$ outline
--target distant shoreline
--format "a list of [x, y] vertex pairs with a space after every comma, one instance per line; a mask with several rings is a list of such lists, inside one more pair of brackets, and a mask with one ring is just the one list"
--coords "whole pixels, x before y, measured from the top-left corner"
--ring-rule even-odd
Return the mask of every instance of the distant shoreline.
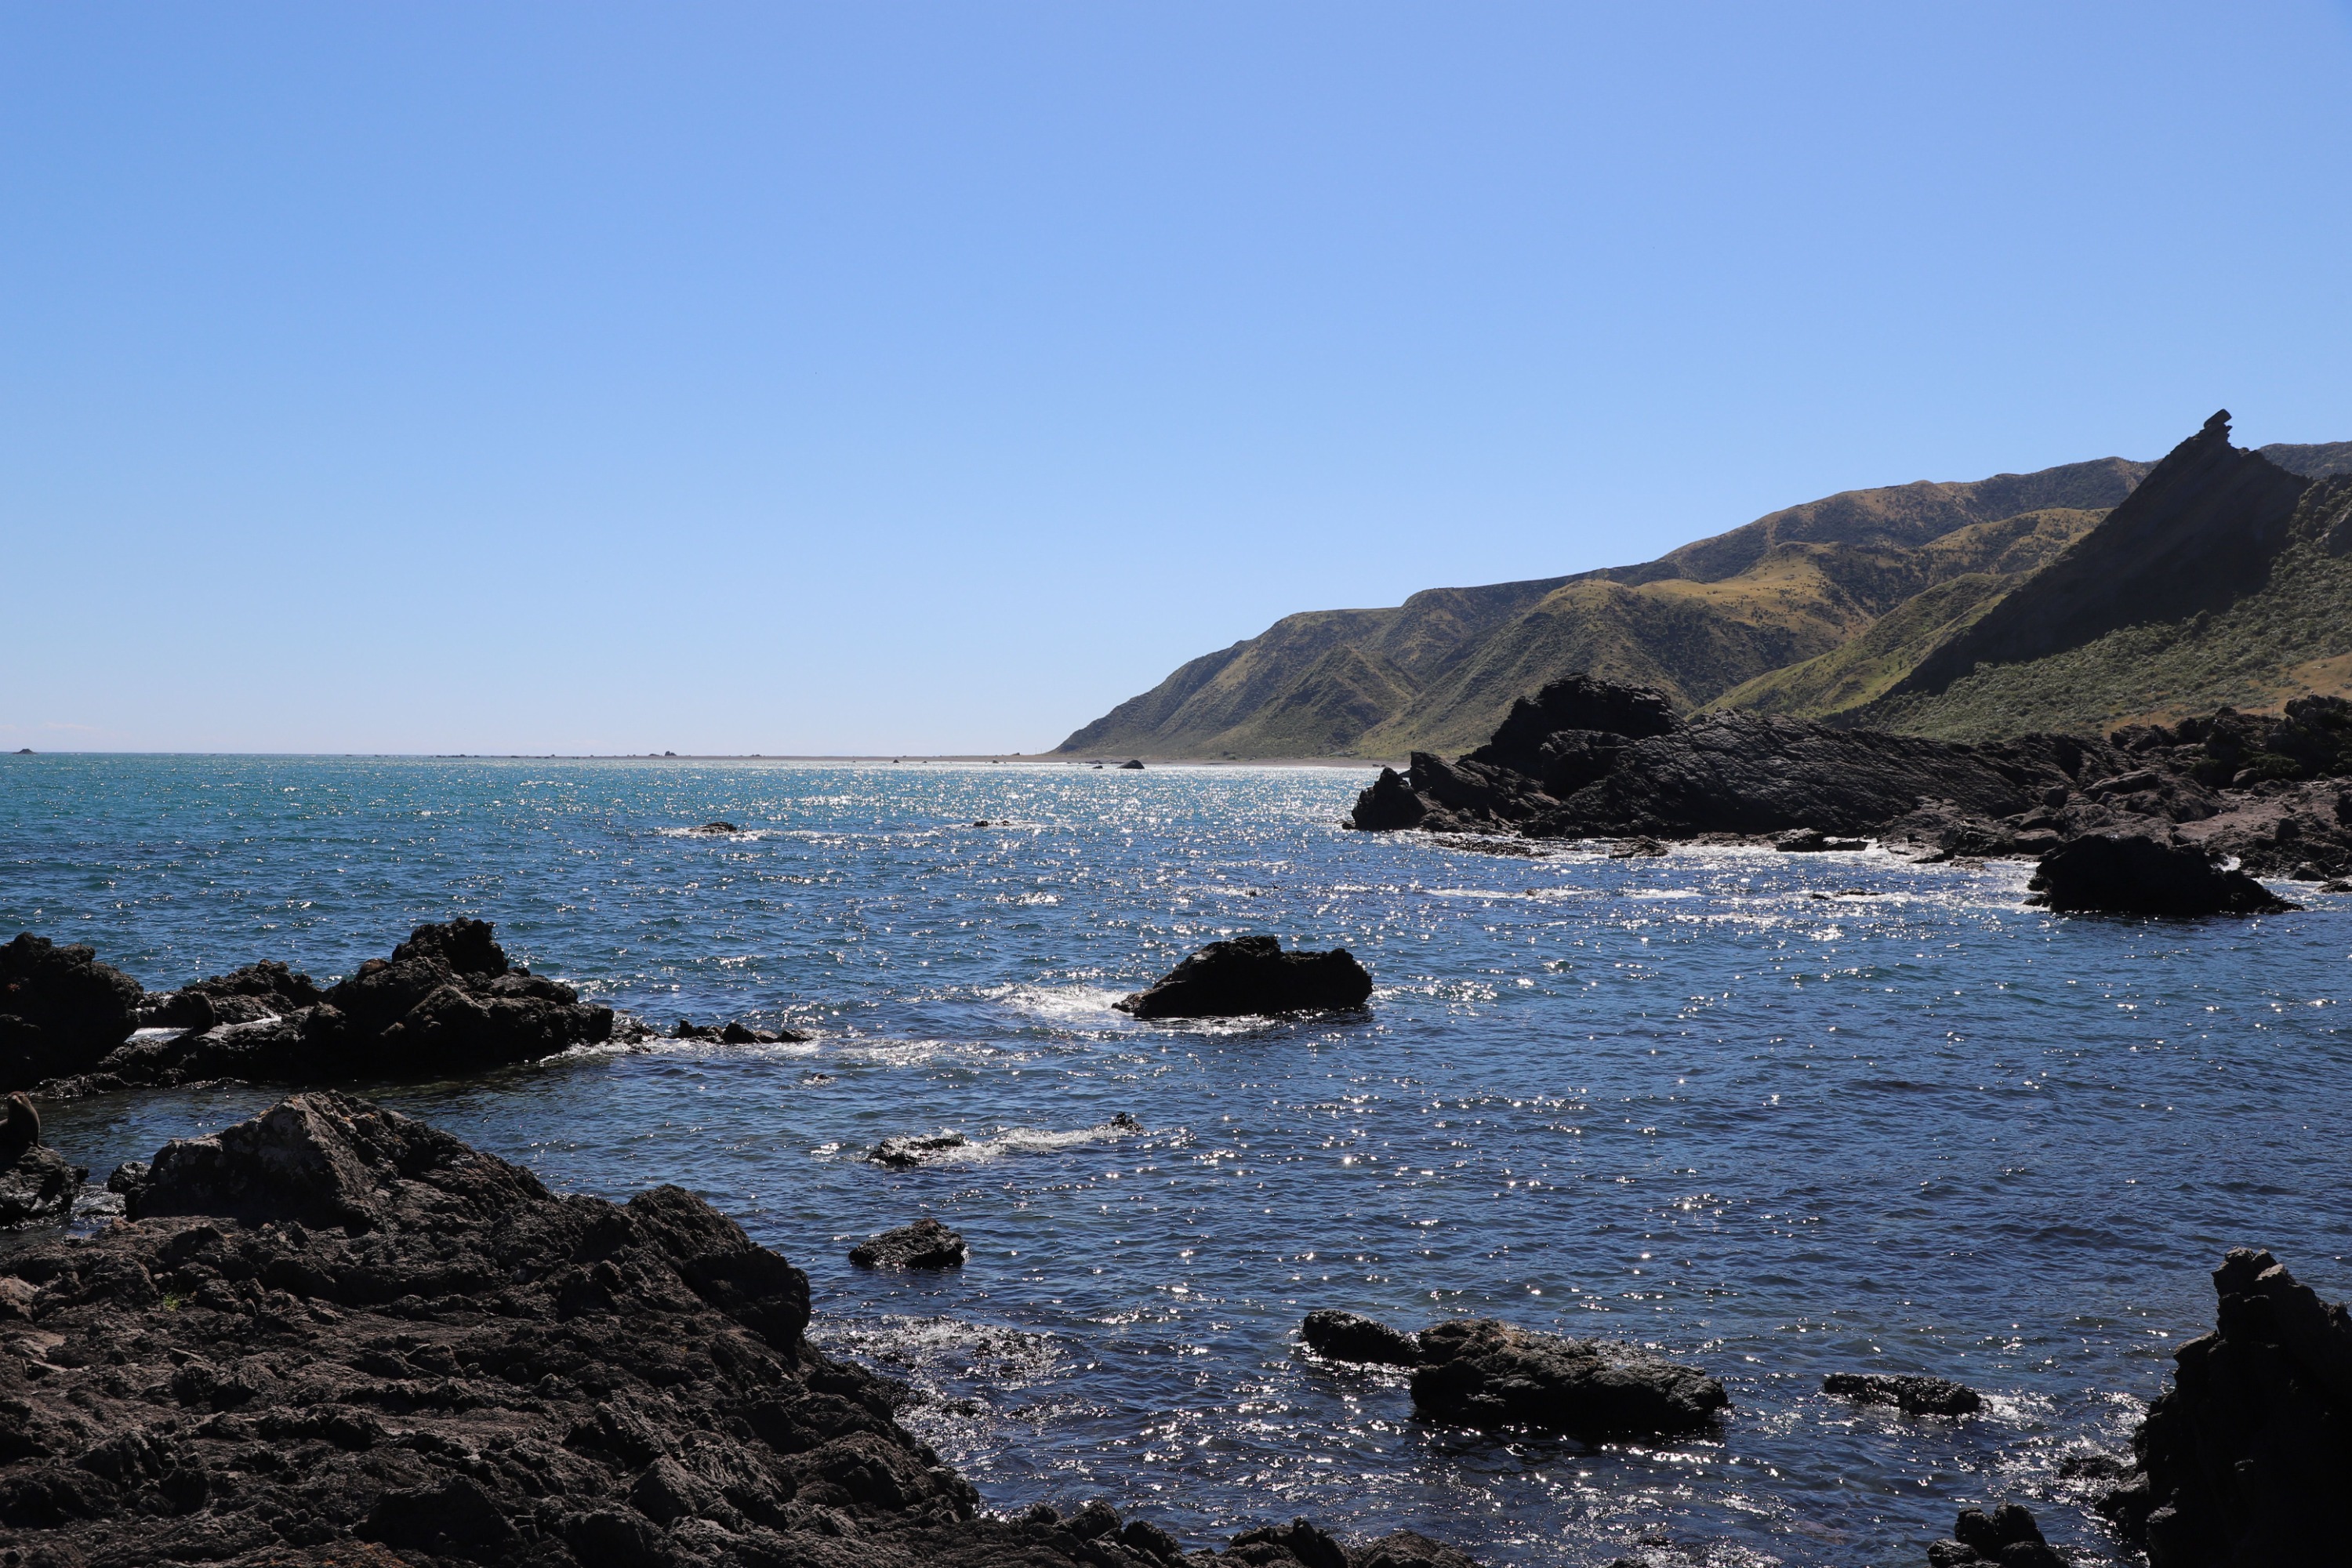
[[[1071, 757], [1055, 754], [990, 753], [950, 754], [573, 753], [257, 752], [117, 752], [54, 750], [10, 753], [15, 756], [125, 757], [209, 757], [267, 760], [511, 761], [678, 763], [781, 763], [904, 765], [1004, 763], [1113, 769], [1129, 759], [1126, 756]], [[1402, 760], [1304, 757], [1232, 759], [1162, 758], [1147, 755], [1137, 758], [1150, 768], [1222, 769], [1256, 767], [1369, 769], [1401, 765]]]

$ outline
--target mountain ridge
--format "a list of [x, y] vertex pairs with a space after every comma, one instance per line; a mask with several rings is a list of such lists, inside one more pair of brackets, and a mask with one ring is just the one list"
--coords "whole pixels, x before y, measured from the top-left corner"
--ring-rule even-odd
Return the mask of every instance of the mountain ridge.
[[[2000, 716], [1987, 694], [1997, 687], [2061, 727], [2088, 733], [2110, 717], [2083, 681], [2121, 690], [2126, 646], [2144, 654], [2148, 621], [2222, 613], [2268, 583], [2312, 487], [2352, 476], [2352, 442], [2232, 447], [2225, 411], [2157, 463], [2107, 458], [1963, 482], [1927, 481], [1846, 491], [1781, 510], [1640, 563], [1501, 584], [1423, 590], [1394, 607], [1303, 612], [1199, 659], [1073, 733], [1057, 751], [1228, 759], [1284, 756], [1391, 758], [1418, 750], [1464, 750], [1492, 730], [1517, 698], [1571, 671], [1663, 690], [1683, 712], [1743, 709], [1938, 733], [1950, 724], [1975, 734]], [[2335, 592], [2325, 550], [2294, 556], [2305, 586], [2273, 598], [2314, 690], [2347, 687], [2352, 654], [2323, 635]], [[2300, 694], [2286, 667], [2231, 682], [2185, 668], [2177, 684], [2209, 706], [2241, 696]], [[2249, 669], [2261, 663], [2260, 637], [2231, 622], [2230, 658]], [[2070, 676], [2018, 674], [2042, 658], [2072, 660]], [[2123, 638], [2101, 655], [2076, 651], [2107, 637]]]

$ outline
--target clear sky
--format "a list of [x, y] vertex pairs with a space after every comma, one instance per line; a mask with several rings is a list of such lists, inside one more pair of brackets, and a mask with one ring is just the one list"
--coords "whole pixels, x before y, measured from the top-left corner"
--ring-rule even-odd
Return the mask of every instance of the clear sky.
[[1394, 603], [1412, 590], [1620, 564], [1833, 489], [2160, 453], [2225, 404], [2244, 443], [2352, 439], [2352, 12], [2346, 0], [1915, 5], [1226, 3], [63, 5], [0, 3], [0, 742], [47, 749], [753, 752], [1041, 750], [1174, 667], [1299, 609]]

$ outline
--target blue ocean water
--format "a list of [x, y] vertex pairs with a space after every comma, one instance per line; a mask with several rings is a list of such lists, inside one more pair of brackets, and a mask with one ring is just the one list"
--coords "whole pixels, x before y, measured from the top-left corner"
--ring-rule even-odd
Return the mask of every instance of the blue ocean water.
[[[271, 956], [330, 979], [433, 918], [490, 918], [514, 957], [652, 1020], [791, 1022], [812, 1044], [740, 1048], [683, 1042], [585, 1053], [478, 1080], [372, 1090], [569, 1188], [620, 1197], [661, 1180], [695, 1189], [810, 1271], [823, 1341], [910, 1380], [931, 1397], [905, 1416], [1001, 1509], [1105, 1497], [1199, 1543], [1301, 1512], [1350, 1532], [1418, 1527], [1494, 1563], [1599, 1563], [1635, 1549], [1718, 1563], [1916, 1564], [1963, 1503], [2021, 1500], [2087, 1561], [2122, 1560], [2064, 1461], [2119, 1450], [2179, 1342], [2211, 1324], [2210, 1269], [2231, 1245], [2264, 1244], [2331, 1300], [2351, 1296], [2352, 900], [2299, 890], [2310, 910], [2261, 921], [2171, 924], [2051, 917], [2022, 906], [2024, 866], [1913, 868], [1891, 858], [1698, 849], [1629, 861], [1575, 848], [1541, 859], [1339, 828], [1363, 773], [1321, 768], [1092, 770], [1069, 765], [0, 757], [0, 928], [87, 942], [154, 988]], [[1415, 1424], [1400, 1378], [1317, 1365], [1296, 1348], [1298, 1318], [1326, 1305], [1412, 1325], [1465, 1312], [1649, 1344], [1721, 1375], [1736, 1401], [1720, 1436], [1653, 1447], [1502, 1441]], [[1139, 1025], [1108, 1006], [1205, 940], [1249, 931], [1355, 951], [1379, 983], [1369, 1017], [1254, 1025]], [[249, 1113], [270, 1095], [230, 1089], [129, 1094], [52, 1108], [49, 1138], [95, 1171]], [[1988, 1392], [1980, 1417], [1917, 1421], [1822, 1397], [1824, 1372], [1930, 1371]], [[844, 1260], [854, 1239], [929, 1213], [970, 1237], [971, 1265], [939, 1278], [861, 1272]], [[946, 1130], [972, 1138], [968, 1159], [898, 1173], [858, 1159], [880, 1137]]]

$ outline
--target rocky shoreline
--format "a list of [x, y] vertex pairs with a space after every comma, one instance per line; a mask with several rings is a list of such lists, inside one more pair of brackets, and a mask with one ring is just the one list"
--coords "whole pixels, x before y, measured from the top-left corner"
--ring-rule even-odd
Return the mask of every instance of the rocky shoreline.
[[[1301, 1520], [1243, 1532], [1222, 1550], [1187, 1549], [1160, 1527], [1096, 1502], [1066, 1517], [1045, 1506], [1001, 1518], [896, 1418], [919, 1394], [810, 1345], [807, 1278], [698, 1197], [663, 1185], [621, 1204], [551, 1193], [532, 1174], [418, 1121], [341, 1093], [318, 1090], [113, 1173], [126, 1215], [93, 1236], [35, 1243], [0, 1260], [0, 1561], [32, 1568], [96, 1568], [163, 1561], [619, 1568], [1087, 1563], [1097, 1568], [1470, 1568], [1463, 1553], [1409, 1531], [1349, 1544]], [[2157, 1568], [2327, 1559], [2339, 1539], [2330, 1480], [2352, 1464], [2352, 1316], [2299, 1284], [2266, 1253], [2235, 1250], [2216, 1273], [2218, 1330], [2180, 1348], [2178, 1378], [2151, 1408], [2098, 1511]], [[1318, 1357], [1407, 1370], [1416, 1420], [1478, 1433], [1552, 1433], [1590, 1443], [1710, 1433], [1738, 1415], [1718, 1380], [1641, 1349], [1457, 1317], [1410, 1333], [1342, 1311], [1315, 1310], [1300, 1339]], [[1967, 1511], [1931, 1563], [2058, 1563], [2021, 1508]], [[1981, 1396], [1947, 1380], [1908, 1374], [1834, 1373], [1823, 1392], [1932, 1420], [1971, 1415]], [[852, 1257], [866, 1267], [960, 1267], [963, 1238], [925, 1220], [860, 1244]], [[63, 1158], [37, 1142], [18, 1153], [19, 1167]]]
[[478, 1564], [485, 1568], [895, 1568], [935, 1564], [1167, 1568], [1231, 1563], [1260, 1568], [1469, 1568], [1463, 1554], [1406, 1531], [1349, 1546], [1304, 1521], [1244, 1532], [1221, 1552], [1186, 1551], [1163, 1530], [1096, 1502], [1066, 1518], [1044, 1506], [1007, 1518], [986, 1514], [971, 1487], [896, 1421], [910, 1390], [810, 1345], [807, 1277], [698, 1198], [665, 1185], [620, 1204], [550, 1193], [533, 1175], [422, 1123], [355, 1099], [321, 1091], [296, 1097], [210, 1137], [176, 1142], [116, 1176], [129, 1215], [93, 1237], [38, 1245], [0, 1261], [0, 1557], [26, 1568], [109, 1568], [156, 1563]]
[[1979, 746], [1741, 712], [1682, 720], [1661, 693], [1572, 676], [1519, 700], [1488, 743], [1454, 761], [1417, 752], [1403, 774], [1387, 768], [1356, 802], [1349, 826], [1367, 830], [1629, 841], [1639, 847], [1673, 841], [1748, 842], [1824, 853], [1874, 841], [1929, 858], [2037, 857], [2053, 908], [2137, 913], [2261, 913], [2288, 907], [2252, 879], [2258, 876], [2316, 881], [2341, 891], [2352, 860], [2352, 701], [2315, 697], [2294, 700], [2279, 717], [2223, 711], [2168, 727], [2133, 725], [2103, 741], [2042, 733]]

